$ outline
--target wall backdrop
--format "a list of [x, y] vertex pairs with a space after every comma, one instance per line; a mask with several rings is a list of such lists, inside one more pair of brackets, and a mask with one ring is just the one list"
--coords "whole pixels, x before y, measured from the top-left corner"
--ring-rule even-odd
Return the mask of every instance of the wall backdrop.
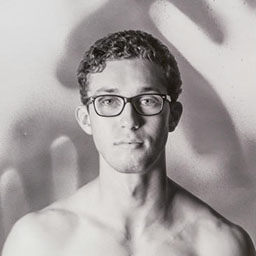
[[256, 242], [256, 86], [256, 0], [98, 0], [90, 1], [46, 0], [42, 1], [36, 0], [0, 0], [0, 178], [0, 249], [15, 221], [28, 212], [40, 209], [57, 199], [67, 196], [97, 175], [97, 154], [91, 138], [83, 133], [75, 122], [74, 111], [79, 102], [78, 86], [75, 77], [76, 69], [83, 52], [98, 38], [108, 33], [126, 29], [141, 29], [151, 33], [162, 40], [176, 56], [183, 78], [183, 92], [181, 99], [184, 106], [184, 113], [179, 126], [175, 132], [170, 134], [167, 147], [168, 175], [187, 189], [208, 203], [227, 218], [245, 228]]

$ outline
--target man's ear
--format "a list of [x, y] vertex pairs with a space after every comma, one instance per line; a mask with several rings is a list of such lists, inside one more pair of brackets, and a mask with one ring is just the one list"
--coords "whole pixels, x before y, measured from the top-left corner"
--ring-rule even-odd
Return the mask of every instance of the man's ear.
[[177, 126], [179, 121], [182, 114], [183, 108], [181, 103], [179, 102], [170, 102], [170, 111], [169, 128], [169, 132], [171, 132], [175, 130], [176, 126]]
[[89, 135], [92, 135], [91, 123], [89, 113], [87, 107], [87, 106], [81, 105], [83, 106], [79, 106], [76, 108], [75, 115], [76, 119], [81, 128]]

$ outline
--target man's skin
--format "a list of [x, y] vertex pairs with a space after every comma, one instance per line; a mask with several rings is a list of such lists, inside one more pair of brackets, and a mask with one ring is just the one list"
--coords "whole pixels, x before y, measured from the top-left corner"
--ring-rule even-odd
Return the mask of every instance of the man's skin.
[[[181, 104], [165, 102], [163, 111], [159, 114], [154, 116], [141, 116], [137, 114], [130, 103], [126, 104], [122, 113], [115, 117], [99, 117], [90, 103], [89, 112], [86, 106], [77, 107], [76, 116], [82, 129], [88, 134], [92, 134], [99, 156], [100, 165], [99, 177], [87, 185], [79, 189], [74, 195], [55, 203], [39, 212], [28, 214], [16, 223], [8, 238], [3, 251], [3, 256], [16, 256], [20, 255], [33, 256], [101, 256], [105, 255], [118, 256], [170, 256], [253, 256], [255, 252], [251, 241], [247, 233], [237, 226], [229, 222], [215, 212], [207, 205], [176, 184], [166, 176], [165, 146], [169, 132], [174, 130], [179, 120], [182, 110]], [[129, 97], [144, 93], [167, 93], [161, 69], [155, 64], [139, 59], [109, 61], [103, 72], [90, 75], [89, 96], [111, 93]]]

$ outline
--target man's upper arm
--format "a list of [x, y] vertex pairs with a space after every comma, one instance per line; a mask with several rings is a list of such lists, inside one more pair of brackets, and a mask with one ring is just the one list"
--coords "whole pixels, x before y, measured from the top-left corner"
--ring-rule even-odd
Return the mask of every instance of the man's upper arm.
[[35, 224], [36, 214], [32, 213], [25, 216], [18, 221], [16, 222], [7, 238], [2, 252], [2, 256], [20, 256], [24, 255], [28, 256], [41, 255], [40, 252], [40, 248], [38, 248], [38, 240], [40, 235], [39, 234], [37, 228]]

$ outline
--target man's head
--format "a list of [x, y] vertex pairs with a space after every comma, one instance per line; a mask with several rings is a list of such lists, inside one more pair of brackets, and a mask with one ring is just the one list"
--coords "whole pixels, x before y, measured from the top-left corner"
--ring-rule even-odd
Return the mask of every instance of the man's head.
[[176, 61], [165, 46], [151, 36], [143, 32], [129, 31], [113, 34], [96, 42], [85, 55], [79, 67], [78, 75], [83, 105], [77, 108], [76, 117], [82, 129], [88, 134], [92, 134], [97, 149], [101, 157], [100, 159], [119, 172], [133, 172], [142, 173], [160, 164], [165, 164], [165, 147], [169, 131], [174, 131], [182, 112], [182, 105], [176, 101], [180, 92], [181, 81]]
[[151, 62], [152, 62], [160, 66], [164, 73], [166, 80], [166, 86], [167, 92], [171, 97], [172, 101], [176, 101], [181, 91], [181, 83], [180, 73], [177, 66], [177, 62], [166, 46], [161, 43], [160, 41], [149, 34], [141, 31], [137, 31], [129, 30], [131, 31], [126, 31], [114, 33], [96, 41], [84, 55], [82, 60], [80, 63], [77, 74], [80, 87], [81, 100], [83, 104], [86, 104], [88, 100], [87, 92], [89, 88], [90, 84], [89, 80], [90, 74], [101, 72], [105, 69], [108, 61], [115, 60], [130, 59], [137, 58]]

